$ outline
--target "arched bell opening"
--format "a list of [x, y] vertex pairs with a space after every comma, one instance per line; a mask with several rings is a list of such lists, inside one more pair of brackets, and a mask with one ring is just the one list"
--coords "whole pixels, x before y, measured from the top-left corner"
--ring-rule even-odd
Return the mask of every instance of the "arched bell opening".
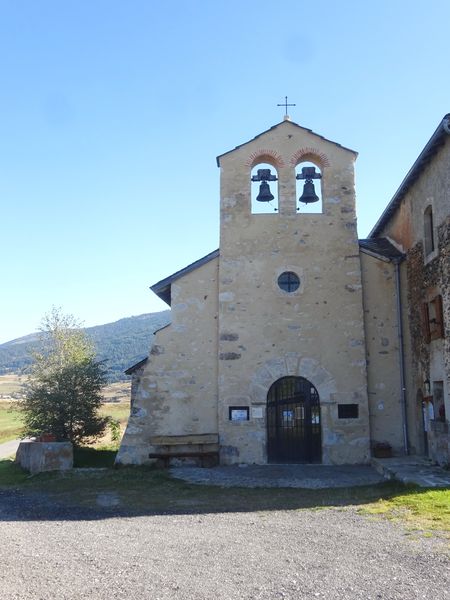
[[275, 463], [321, 463], [322, 456], [321, 416], [319, 395], [314, 385], [303, 377], [290, 376], [280, 378], [270, 387], [267, 397], [267, 454], [268, 462]]
[[273, 214], [278, 212], [278, 174], [276, 169], [270, 163], [259, 163], [251, 169], [251, 214], [262, 214], [266, 213]]
[[322, 192], [322, 173], [320, 168], [315, 163], [308, 161], [303, 161], [297, 165], [295, 170], [296, 176], [296, 186], [297, 208], [298, 212], [303, 213], [323, 213]]

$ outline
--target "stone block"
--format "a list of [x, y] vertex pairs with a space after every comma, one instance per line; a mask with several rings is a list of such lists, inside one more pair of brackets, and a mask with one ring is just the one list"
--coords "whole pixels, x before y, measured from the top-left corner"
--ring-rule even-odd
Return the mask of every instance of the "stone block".
[[20, 444], [16, 454], [16, 461], [24, 469], [33, 474], [45, 471], [58, 471], [69, 470], [73, 468], [73, 445], [69, 442], [45, 442], [23, 441]]

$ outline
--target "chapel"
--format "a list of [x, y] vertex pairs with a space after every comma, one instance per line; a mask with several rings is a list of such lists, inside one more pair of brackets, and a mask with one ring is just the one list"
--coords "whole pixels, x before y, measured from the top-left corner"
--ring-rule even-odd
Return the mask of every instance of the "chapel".
[[354, 169], [357, 153], [291, 121], [290, 117], [216, 159], [220, 172], [220, 248], [153, 285], [151, 289], [171, 307], [171, 323], [156, 332], [148, 357], [127, 370], [133, 381], [130, 418], [116, 460], [118, 464], [180, 463], [208, 465], [286, 463], [367, 464], [374, 453], [428, 455], [442, 465], [450, 462], [449, 414], [450, 356], [449, 350], [450, 168], [449, 114], [445, 116], [366, 240], [357, 239]]

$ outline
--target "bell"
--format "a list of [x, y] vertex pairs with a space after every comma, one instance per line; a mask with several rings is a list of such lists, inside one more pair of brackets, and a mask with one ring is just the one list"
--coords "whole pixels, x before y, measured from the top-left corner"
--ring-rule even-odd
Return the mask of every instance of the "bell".
[[300, 198], [299, 197], [299, 202], [302, 202], [306, 204], [316, 202], [320, 199], [316, 194], [313, 182], [310, 180], [306, 180], [304, 186], [303, 192]]
[[269, 202], [274, 199], [274, 197], [271, 192], [268, 184], [266, 181], [262, 181], [261, 185], [260, 183], [260, 188], [258, 196], [256, 198], [257, 201], [262, 202]]

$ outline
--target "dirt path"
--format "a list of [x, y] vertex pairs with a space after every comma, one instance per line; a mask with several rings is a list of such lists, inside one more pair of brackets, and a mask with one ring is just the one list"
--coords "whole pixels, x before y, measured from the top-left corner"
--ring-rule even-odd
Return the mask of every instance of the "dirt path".
[[0, 444], [0, 459], [6, 458], [10, 456], [15, 455], [16, 452], [20, 442], [20, 440], [11, 440], [13, 441], [6, 442], [2, 444]]
[[183, 600], [389, 600], [450, 599], [450, 560], [442, 545], [417, 533], [409, 535], [401, 528], [385, 520], [376, 520], [361, 516], [353, 508], [339, 509], [189, 514], [105, 518], [99, 515], [91, 520], [73, 514], [32, 517], [37, 505], [31, 497], [28, 507], [13, 493], [0, 493], [0, 593], [2, 600], [40, 600], [44, 598], [71, 600], [127, 600], [132, 599]]

